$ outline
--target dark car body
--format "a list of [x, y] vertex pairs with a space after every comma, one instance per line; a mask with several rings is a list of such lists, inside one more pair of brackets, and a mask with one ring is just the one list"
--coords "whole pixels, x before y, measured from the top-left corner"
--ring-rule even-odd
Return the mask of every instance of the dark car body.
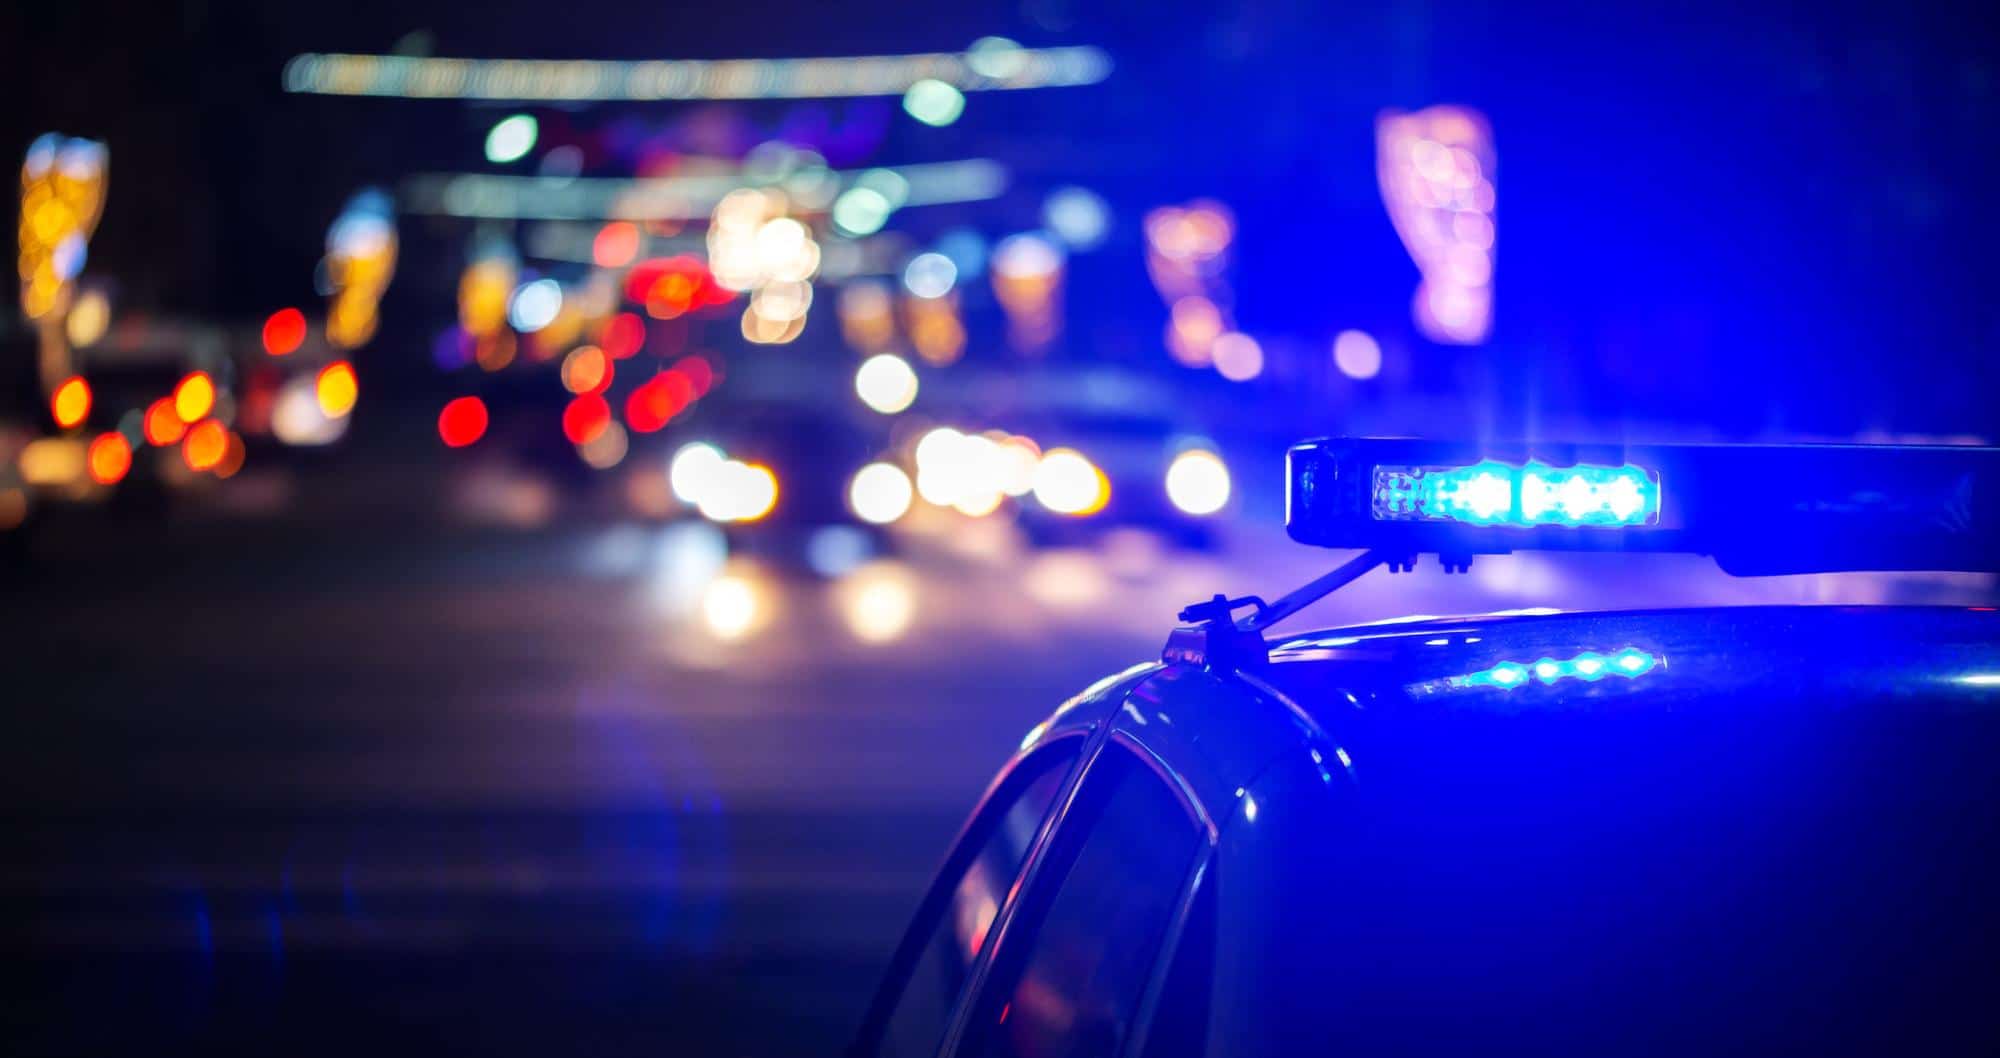
[[1032, 731], [976, 809], [897, 951], [853, 1050], [868, 1055], [1073, 1055], [1821, 1053], [1992, 1053], [2000, 1043], [2000, 917], [1993, 896], [2000, 841], [2000, 615], [1987, 609], [1786, 607], [1417, 620], [1297, 635], [1273, 642], [1269, 662], [1225, 670], [1187, 662], [1141, 666], [1093, 685]]

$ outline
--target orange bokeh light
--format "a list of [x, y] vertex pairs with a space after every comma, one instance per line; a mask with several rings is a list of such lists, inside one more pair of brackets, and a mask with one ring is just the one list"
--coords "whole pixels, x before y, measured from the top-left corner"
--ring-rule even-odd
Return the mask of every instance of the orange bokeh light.
[[316, 383], [316, 397], [322, 412], [330, 418], [339, 418], [351, 413], [358, 399], [358, 380], [352, 364], [345, 360], [332, 362], [320, 371]]
[[230, 429], [226, 436], [226, 445], [223, 457], [212, 470], [218, 479], [226, 479], [238, 473], [245, 463], [247, 452], [241, 435]]
[[191, 424], [207, 416], [214, 406], [216, 393], [212, 379], [206, 372], [196, 371], [186, 376], [177, 384], [173, 393], [174, 410], [182, 422]]
[[93, 400], [92, 392], [87, 382], [78, 375], [66, 380], [58, 386], [51, 398], [51, 413], [57, 425], [66, 429], [80, 425], [88, 416]]
[[144, 419], [144, 434], [149, 444], [162, 447], [178, 443], [186, 432], [186, 425], [178, 415], [172, 398], [160, 398], [149, 406]]
[[117, 483], [129, 472], [132, 462], [132, 450], [129, 442], [119, 433], [112, 432], [100, 435], [92, 441], [87, 452], [88, 471], [93, 480], [100, 484], [109, 485]]
[[272, 356], [284, 356], [296, 351], [303, 343], [307, 333], [307, 322], [302, 312], [296, 308], [286, 308], [273, 313], [265, 322], [262, 333], [262, 339], [265, 350]]
[[618, 268], [629, 264], [638, 254], [640, 247], [640, 233], [633, 223], [622, 221], [615, 221], [605, 225], [597, 234], [593, 242], [593, 260], [598, 266], [606, 268]]
[[199, 472], [213, 469], [221, 463], [228, 450], [230, 441], [228, 430], [218, 421], [208, 418], [190, 428], [182, 442], [182, 458], [190, 469]]
[[585, 345], [568, 352], [561, 366], [561, 376], [564, 387], [574, 394], [600, 392], [609, 386], [613, 378], [614, 370], [611, 362], [602, 349], [595, 346]]

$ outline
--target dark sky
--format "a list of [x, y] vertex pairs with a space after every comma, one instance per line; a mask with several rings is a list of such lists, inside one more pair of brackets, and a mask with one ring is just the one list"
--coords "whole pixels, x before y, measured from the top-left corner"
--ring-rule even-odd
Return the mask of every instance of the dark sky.
[[[1106, 194], [1125, 222], [1098, 279], [1079, 268], [1071, 309], [1156, 333], [1159, 306], [1137, 270], [1135, 220], [1148, 207], [1207, 193], [1229, 202], [1241, 221], [1237, 274], [1243, 325], [1319, 343], [1343, 326], [1403, 331], [1415, 273], [1382, 212], [1372, 175], [1372, 119], [1384, 107], [1463, 101], [1491, 115], [1500, 153], [1498, 320], [1491, 350], [1431, 356], [1432, 379], [1605, 414], [1711, 415], [1734, 428], [2000, 430], [1992, 393], [2000, 301], [1991, 296], [2000, 214], [1993, 204], [1999, 76], [1992, 39], [1969, 13], [1924, 5], [1816, 5], [1800, 12], [1434, 1], [1346, 11], [1308, 2], [935, 5], [743, 4], [694, 8], [585, 1], [559, 4], [16, 4], [0, 15], [0, 145], [15, 153], [43, 129], [104, 138], [112, 145], [112, 197], [92, 248], [92, 272], [117, 276], [123, 303], [183, 314], [248, 317], [306, 296], [326, 222], [353, 188], [420, 169], [480, 167], [479, 142], [495, 111], [456, 103], [286, 97], [277, 90], [281, 64], [298, 51], [386, 51], [408, 32], [427, 31], [437, 55], [654, 58], [815, 55], [950, 49], [992, 32], [1033, 44], [1096, 43], [1112, 51], [1118, 70], [1100, 88], [975, 97], [964, 121], [940, 133], [899, 120], [880, 151], [885, 162], [990, 154], [1009, 162], [1029, 185], [1081, 182]], [[542, 113], [545, 121], [588, 130], [621, 120], [672, 125], [688, 108], [664, 104]]]

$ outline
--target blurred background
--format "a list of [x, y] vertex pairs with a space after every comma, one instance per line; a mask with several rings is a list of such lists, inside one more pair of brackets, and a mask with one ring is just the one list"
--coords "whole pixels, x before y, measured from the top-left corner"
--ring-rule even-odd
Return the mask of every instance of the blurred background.
[[[984, 2], [955, 4], [221, 3], [15, 4], [0, 12], [0, 153], [19, 163], [17, 280], [0, 292], [0, 938], [25, 980], [0, 1000], [0, 1034], [11, 1054], [399, 1050], [786, 1055], [837, 1050], [957, 825], [1022, 733], [1078, 687], [1157, 652], [1177, 608], [1217, 592], [1279, 594], [1335, 560], [1283, 537], [1284, 447], [1334, 433], [1652, 441], [1921, 440], [1989, 444], [1999, 434], [1995, 42], [1980, 19], [1929, 5], [1821, 5], [1809, 13], [1626, 5]], [[1991, 578], [1851, 575], [1731, 581], [1700, 558], [1521, 557], [1367, 579], [1312, 612], [1323, 622], [1508, 608], [1990, 599]]]

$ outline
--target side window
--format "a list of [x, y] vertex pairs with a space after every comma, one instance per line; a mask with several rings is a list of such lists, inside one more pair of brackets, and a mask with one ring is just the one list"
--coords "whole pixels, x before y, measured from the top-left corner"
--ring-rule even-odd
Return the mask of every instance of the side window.
[[1216, 891], [1215, 866], [1212, 861], [1204, 872], [1176, 942], [1170, 968], [1154, 1006], [1143, 1049], [1144, 1058], [1195, 1058], [1206, 1053], [1216, 942]]
[[1200, 831], [1174, 792], [1159, 777], [1125, 751], [1111, 747], [1095, 762], [1059, 832], [1046, 870], [1036, 888], [1052, 895], [1033, 894], [999, 954], [965, 1035], [962, 1054], [984, 1058], [1058, 1058], [1115, 1054], [1132, 1036], [1139, 1003], [1160, 956], [1190, 870], [1203, 850]]
[[992, 806], [968, 839], [977, 849], [963, 867], [940, 914], [926, 927], [929, 931], [886, 1026], [880, 1052], [886, 1058], [927, 1058], [935, 1053], [962, 987], [985, 944], [988, 931], [1021, 869], [1026, 853], [1076, 757], [1072, 751], [1047, 753], [1022, 765], [1023, 773], [1009, 779], [1015, 799]]

